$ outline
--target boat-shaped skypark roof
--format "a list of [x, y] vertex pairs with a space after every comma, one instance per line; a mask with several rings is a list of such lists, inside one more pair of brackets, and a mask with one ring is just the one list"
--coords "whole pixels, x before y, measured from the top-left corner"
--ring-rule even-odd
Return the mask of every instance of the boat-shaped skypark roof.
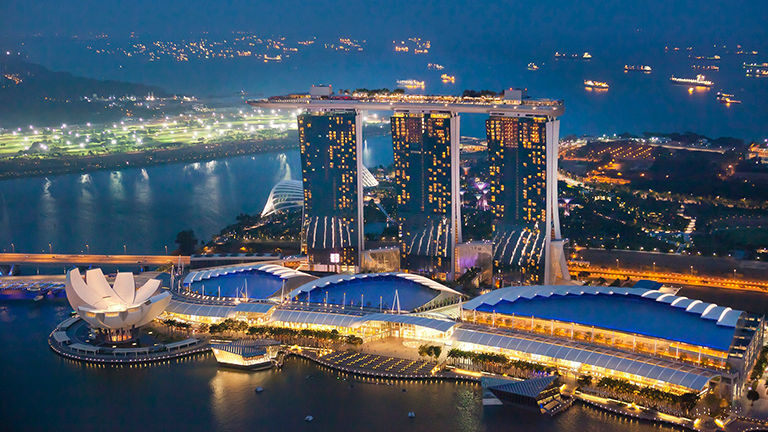
[[443, 111], [455, 113], [475, 113], [525, 117], [536, 116], [555, 118], [564, 113], [564, 105], [562, 100], [540, 99], [532, 99], [524, 96], [524, 92], [516, 91], [511, 96], [506, 90], [503, 94], [476, 96], [430, 95], [396, 93], [358, 92], [348, 95], [335, 95], [315, 96], [308, 94], [294, 94], [282, 96], [274, 96], [267, 99], [251, 100], [246, 103], [263, 108], [292, 109], [354, 109], [378, 111]]

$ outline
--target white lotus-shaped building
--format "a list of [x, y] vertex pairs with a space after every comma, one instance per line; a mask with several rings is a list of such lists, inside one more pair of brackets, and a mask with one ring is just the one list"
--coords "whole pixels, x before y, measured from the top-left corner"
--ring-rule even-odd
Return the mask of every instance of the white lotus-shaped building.
[[112, 287], [100, 269], [88, 270], [84, 281], [78, 269], [74, 268], [67, 273], [65, 288], [68, 300], [73, 309], [93, 328], [98, 329], [111, 330], [136, 328], [148, 323], [164, 311], [171, 299], [169, 291], [154, 295], [160, 286], [160, 281], [156, 279], [151, 279], [138, 289], [135, 286], [133, 274], [129, 272], [118, 272]]

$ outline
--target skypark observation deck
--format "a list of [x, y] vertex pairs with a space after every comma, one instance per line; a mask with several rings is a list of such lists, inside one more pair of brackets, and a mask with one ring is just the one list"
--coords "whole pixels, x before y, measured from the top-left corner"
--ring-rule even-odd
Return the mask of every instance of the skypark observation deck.
[[355, 93], [349, 96], [333, 95], [314, 97], [307, 94], [299, 94], [271, 97], [267, 99], [253, 100], [246, 102], [250, 105], [263, 108], [292, 109], [394, 111], [402, 110], [431, 112], [436, 111], [498, 115], [560, 117], [564, 112], [564, 105], [561, 100], [539, 99], [529, 99], [507, 95], [471, 97], [443, 95], [422, 95], [391, 93]]

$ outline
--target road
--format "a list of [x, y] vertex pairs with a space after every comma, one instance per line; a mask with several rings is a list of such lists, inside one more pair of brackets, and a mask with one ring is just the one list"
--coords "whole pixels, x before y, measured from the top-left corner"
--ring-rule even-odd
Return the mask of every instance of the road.
[[622, 268], [608, 268], [571, 262], [568, 270], [574, 275], [584, 271], [589, 272], [591, 278], [600, 277], [610, 281], [617, 279], [630, 279], [634, 280], [645, 279], [655, 280], [666, 285], [697, 286], [712, 286], [722, 288], [768, 292], [768, 280], [752, 280], [701, 275], [659, 271], [651, 271]]
[[115, 265], [157, 265], [176, 264], [189, 265], [191, 260], [189, 256], [156, 255], [107, 255], [85, 254], [36, 254], [14, 253], [0, 253], [0, 264], [64, 264], [87, 265], [92, 264]]

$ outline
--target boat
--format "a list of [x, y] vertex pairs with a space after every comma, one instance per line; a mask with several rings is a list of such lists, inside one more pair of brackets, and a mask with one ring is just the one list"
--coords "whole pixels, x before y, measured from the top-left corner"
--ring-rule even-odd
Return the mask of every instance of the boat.
[[427, 67], [431, 70], [443, 70], [444, 68], [444, 66], [439, 64], [433, 63], [428, 63]]
[[425, 87], [425, 82], [423, 81], [422, 81], [410, 79], [406, 80], [398, 80], [397, 83], [398, 87], [402, 87], [408, 89], [424, 89]]
[[314, 420], [314, 417], [310, 415], [306, 415], [304, 419], [306, 422], [310, 422]]
[[625, 64], [624, 69], [625, 72], [634, 71], [646, 73], [650, 73], [652, 71], [652, 67], [647, 65], [626, 65]]
[[592, 59], [592, 55], [588, 52], [585, 52], [581, 54], [576, 53], [556, 52], [555, 54], [555, 58], [560, 59], [577, 59], [588, 60]]
[[408, 413], [408, 418], [415, 418], [415, 413], [412, 411]]
[[609, 84], [605, 82], [598, 81], [592, 80], [585, 80], [584, 83], [585, 87], [589, 88], [598, 89], [607, 89], [609, 88]]
[[535, 71], [539, 69], [539, 66], [532, 62], [527, 65], [527, 69], [531, 71]]
[[670, 81], [675, 84], [685, 85], [689, 86], [706, 87], [711, 87], [715, 84], [711, 81], [705, 79], [707, 78], [704, 75], [698, 74], [695, 79], [674, 77], [674, 75], [670, 77]]
[[744, 63], [743, 66], [748, 77], [768, 77], [768, 63]]
[[[218, 364], [223, 367], [252, 370], [263, 370], [272, 368], [276, 363], [278, 356], [279, 347], [280, 343], [276, 341], [267, 339], [261, 340], [238, 340], [226, 343], [211, 344], [211, 348]], [[256, 392], [260, 392], [257, 387]]]
[[740, 104], [743, 102], [742, 101], [734, 99], [734, 95], [721, 92], [718, 92], [716, 95], [717, 100], [722, 103], [727, 105], [734, 104]]
[[445, 73], [441, 75], [441, 79], [443, 83], [455, 83], [455, 76], [446, 74]]

